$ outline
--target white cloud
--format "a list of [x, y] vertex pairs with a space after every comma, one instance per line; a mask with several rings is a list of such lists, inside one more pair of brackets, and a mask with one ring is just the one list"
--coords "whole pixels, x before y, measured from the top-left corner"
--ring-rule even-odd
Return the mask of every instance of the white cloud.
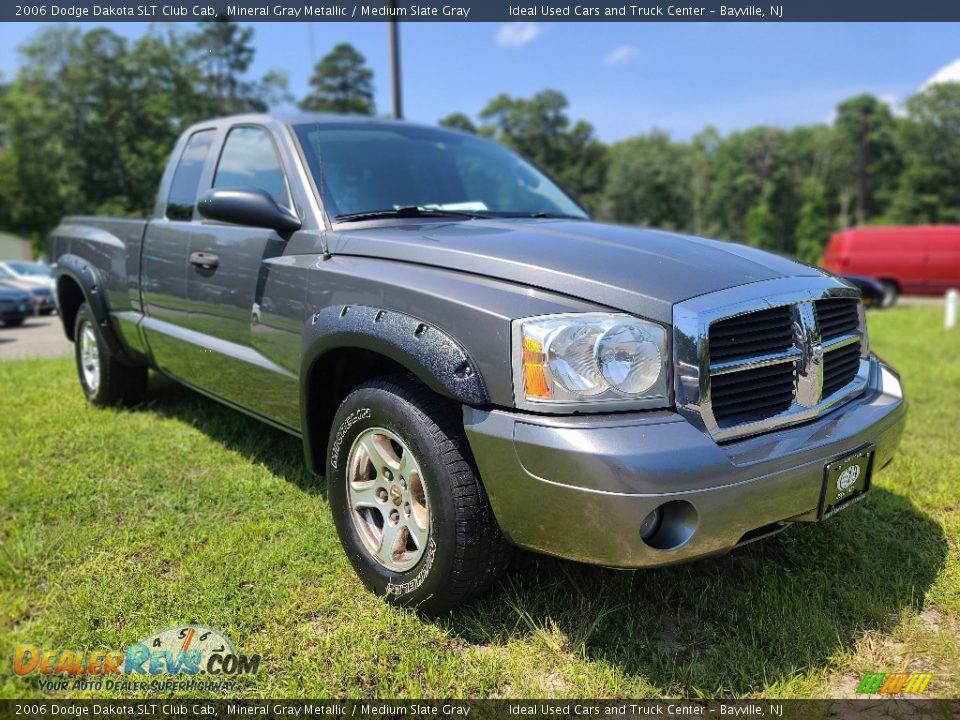
[[535, 23], [527, 22], [516, 22], [502, 24], [496, 35], [497, 43], [502, 46], [515, 47], [525, 45], [533, 40], [540, 34], [542, 30], [541, 26]]
[[936, 71], [921, 87], [920, 90], [925, 90], [933, 85], [947, 83], [960, 83], [960, 57]]
[[879, 95], [879, 100], [887, 104], [890, 108], [893, 115], [899, 117], [906, 117], [906, 110], [902, 101], [893, 93]]
[[622, 45], [609, 52], [604, 59], [604, 64], [610, 66], [621, 63], [636, 55], [637, 53], [637, 49], [630, 45]]

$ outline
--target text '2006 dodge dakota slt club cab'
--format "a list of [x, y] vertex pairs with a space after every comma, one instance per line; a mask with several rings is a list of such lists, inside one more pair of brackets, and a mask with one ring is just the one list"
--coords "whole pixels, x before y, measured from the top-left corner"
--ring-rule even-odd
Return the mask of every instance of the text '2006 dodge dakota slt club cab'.
[[588, 563], [624, 568], [659, 566], [722, 553], [800, 521], [819, 521], [865, 497], [873, 474], [890, 461], [903, 431], [906, 409], [897, 373], [871, 353], [858, 291], [823, 271], [744, 246], [669, 233], [597, 224], [541, 171], [496, 143], [465, 134], [393, 121], [314, 116], [286, 118], [255, 115], [214, 120], [190, 127], [173, 150], [150, 221], [69, 216], [52, 232], [50, 256], [58, 262], [58, 295], [65, 331], [75, 344], [80, 384], [94, 404], [134, 403], [144, 394], [148, 367], [302, 438], [308, 468], [324, 476], [341, 544], [365, 585], [393, 602], [436, 613], [468, 600], [494, 583], [515, 546]]

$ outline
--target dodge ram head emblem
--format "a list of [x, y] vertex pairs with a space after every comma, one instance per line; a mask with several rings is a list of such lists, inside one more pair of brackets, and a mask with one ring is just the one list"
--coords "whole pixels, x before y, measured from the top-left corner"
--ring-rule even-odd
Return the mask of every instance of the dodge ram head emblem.
[[837, 489], [840, 491], [844, 491], [854, 485], [860, 476], [861, 470], [860, 465], [852, 465], [843, 471], [838, 478], [837, 483]]

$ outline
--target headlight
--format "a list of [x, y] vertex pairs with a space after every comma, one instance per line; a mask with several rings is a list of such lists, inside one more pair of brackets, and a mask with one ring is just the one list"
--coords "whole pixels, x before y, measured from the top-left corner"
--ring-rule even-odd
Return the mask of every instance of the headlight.
[[536, 317], [514, 321], [514, 370], [517, 405], [536, 409], [583, 410], [587, 403], [604, 406], [590, 409], [635, 409], [664, 407], [668, 404], [669, 358], [666, 330], [660, 325], [624, 314], [585, 313]]

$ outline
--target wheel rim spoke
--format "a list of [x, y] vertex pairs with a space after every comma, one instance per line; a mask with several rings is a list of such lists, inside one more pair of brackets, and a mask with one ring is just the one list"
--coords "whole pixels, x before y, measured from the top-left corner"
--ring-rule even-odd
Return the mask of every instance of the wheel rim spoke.
[[406, 521], [406, 528], [418, 550], [422, 552], [426, 547], [429, 531], [429, 527], [422, 527], [414, 514], [410, 519]]
[[351, 502], [355, 508], [364, 507], [377, 507], [381, 504], [377, 500], [378, 483], [374, 480], [361, 483], [357, 482], [350, 482], [350, 488]]
[[402, 525], [391, 526], [389, 519], [384, 525], [377, 551], [377, 557], [385, 564], [394, 564], [397, 558], [405, 548], [406, 532], [406, 528]]
[[397, 469], [402, 478], [408, 479], [413, 475], [419, 472], [419, 469], [415, 460], [411, 452], [404, 451], [399, 461]]
[[361, 445], [367, 456], [373, 464], [378, 474], [382, 471], [384, 467], [395, 468], [396, 464], [391, 455], [392, 449], [388, 452], [389, 440], [383, 436], [378, 434], [370, 434], [363, 437]]
[[94, 392], [98, 389], [100, 378], [100, 362], [99, 351], [94, 331], [89, 323], [84, 322], [78, 339], [80, 346], [81, 371], [87, 387]]

